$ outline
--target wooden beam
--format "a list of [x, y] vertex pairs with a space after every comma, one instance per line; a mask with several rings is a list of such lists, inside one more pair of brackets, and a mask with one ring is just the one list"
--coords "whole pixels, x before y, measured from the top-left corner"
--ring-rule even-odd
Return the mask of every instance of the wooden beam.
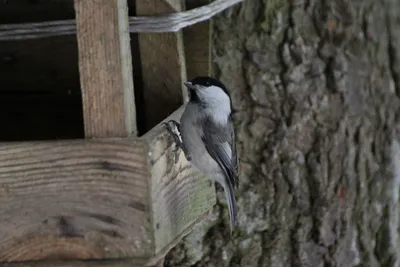
[[51, 259], [100, 259], [126, 256], [137, 257], [145, 257], [151, 255], [152, 243], [148, 196], [147, 145], [142, 141], [125, 139], [105, 140], [81, 140], [0, 144], [0, 223], [0, 262]]
[[[216, 200], [214, 183], [209, 181], [207, 178], [191, 168], [182, 151], [174, 152], [176, 149], [175, 144], [171, 145], [171, 139], [168, 133], [163, 130], [164, 126], [161, 123], [141, 138], [149, 144], [150, 149], [149, 154], [149, 158], [152, 165], [151, 184], [151, 199], [153, 210], [152, 222], [153, 224], [155, 243], [154, 242], [155, 256], [150, 263], [153, 265], [159, 261], [187, 234], [191, 231], [194, 225], [204, 219], [215, 204]], [[181, 107], [170, 116], [167, 120], [174, 118], [179, 121], [184, 109]]]
[[[142, 70], [144, 105], [145, 105], [146, 127], [148, 130], [155, 126], [169, 114], [176, 110], [183, 102], [182, 94], [187, 91], [184, 88], [183, 83], [186, 79], [186, 71], [184, 55], [183, 40], [182, 31], [175, 33], [139, 33], [139, 42]], [[137, 15], [153, 15], [181, 11], [183, 7], [182, 1], [172, 0], [168, 2], [161, 0], [136, 0], [136, 11]]]
[[[0, 262], [43, 260], [69, 260], [125, 258], [144, 259], [150, 263], [154, 263], [164, 256], [195, 224], [205, 216], [215, 203], [215, 186], [190, 167], [182, 152], [174, 153], [175, 147], [171, 138], [162, 125], [158, 125], [142, 138], [125, 138], [31, 142], [0, 144], [0, 225]], [[166, 119], [179, 119], [182, 108]]]
[[136, 121], [132, 71], [132, 64], [128, 24], [128, 9], [126, 0], [74, 0], [76, 13], [77, 32], [79, 55], [79, 64], [83, 103], [85, 130], [86, 137], [121, 137], [132, 136], [136, 134]]
[[[185, 50], [185, 55], [187, 71], [187, 76], [189, 80], [197, 76], [208, 76], [213, 74], [212, 68], [211, 55], [212, 31], [212, 19], [187, 27], [183, 29], [183, 33]], [[187, 10], [199, 7], [210, 3], [210, 0], [186, 0], [186, 8]]]

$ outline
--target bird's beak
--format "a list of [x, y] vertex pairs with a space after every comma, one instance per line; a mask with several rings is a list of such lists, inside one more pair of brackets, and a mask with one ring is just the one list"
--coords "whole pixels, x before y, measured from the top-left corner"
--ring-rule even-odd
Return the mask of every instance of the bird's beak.
[[195, 89], [192, 83], [190, 82], [184, 82], [184, 85], [190, 89]]

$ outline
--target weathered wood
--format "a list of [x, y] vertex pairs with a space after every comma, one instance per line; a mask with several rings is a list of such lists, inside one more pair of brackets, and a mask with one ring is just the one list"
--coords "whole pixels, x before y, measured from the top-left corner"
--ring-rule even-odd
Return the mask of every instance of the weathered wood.
[[[184, 43], [187, 74], [188, 79], [191, 79], [197, 76], [208, 76], [212, 75], [211, 49], [212, 27], [212, 21], [208, 20], [185, 28], [183, 30]], [[186, 0], [186, 9], [191, 9], [199, 7], [205, 5], [209, 4], [210, 0]]]
[[[0, 226], [0, 261], [11, 261], [77, 259], [132, 258], [146, 258], [151, 263], [157, 261], [189, 231], [197, 221], [202, 219], [215, 203], [215, 193], [213, 184], [191, 169], [182, 152], [174, 153], [175, 147], [171, 138], [162, 125], [158, 125], [142, 138], [80, 140], [41, 142], [31, 142], [0, 144]], [[167, 119], [179, 119], [181, 108]]]
[[[215, 203], [216, 200], [214, 184], [198, 172], [191, 168], [185, 157], [183, 152], [179, 149], [175, 154], [176, 147], [170, 143], [171, 141], [170, 135], [162, 129], [163, 125], [160, 124], [141, 138], [148, 142], [150, 147], [149, 158], [152, 164], [151, 185], [151, 196], [153, 211], [153, 227], [155, 230], [155, 251], [156, 255], [150, 263], [154, 264], [167, 254], [169, 250], [175, 246], [180, 241], [182, 237], [188, 233], [197, 222], [204, 219], [207, 213]], [[183, 106], [168, 117], [179, 119], [183, 111]]]
[[[183, 102], [182, 92], [185, 92], [183, 82], [186, 81], [186, 70], [184, 57], [183, 40], [181, 31], [174, 33], [139, 33], [139, 43], [141, 58], [142, 73], [146, 122], [147, 131], [164, 119], [166, 114], [170, 114], [180, 106]], [[136, 0], [136, 11], [137, 15], [154, 15], [174, 12], [182, 10], [182, 5], [172, 7], [166, 2], [162, 0], [150, 0], [144, 1], [140, 0]]]
[[112, 260], [90, 261], [42, 261], [20, 262], [4, 263], [0, 263], [0, 267], [143, 267], [147, 261], [144, 259], [130, 259], [128, 260]]
[[69, 259], [112, 258], [125, 256], [142, 257], [151, 255], [152, 242], [148, 199], [148, 169], [145, 143], [137, 140], [122, 139], [120, 140], [83, 140], [0, 144], [0, 218], [0, 261], [19, 261], [49, 259]]
[[78, 45], [81, 86], [83, 97], [85, 131], [86, 137], [123, 137], [136, 135], [136, 117], [133, 86], [131, 54], [128, 26], [128, 9], [126, 0], [75, 0]]

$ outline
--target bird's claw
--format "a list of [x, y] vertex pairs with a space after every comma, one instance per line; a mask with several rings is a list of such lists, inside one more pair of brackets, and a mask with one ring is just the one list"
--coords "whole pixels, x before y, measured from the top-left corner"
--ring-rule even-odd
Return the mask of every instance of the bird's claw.
[[168, 120], [170, 121], [164, 122], [164, 124], [165, 126], [170, 135], [172, 136], [177, 148], [182, 148], [183, 144], [182, 140], [181, 140], [179, 128], [179, 123], [173, 120]]
[[168, 132], [172, 137], [174, 141], [175, 145], [175, 148], [174, 152], [177, 152], [180, 148], [184, 153], [186, 158], [189, 162], [191, 159], [191, 157], [184, 146], [181, 136], [180, 129], [180, 124], [174, 120], [170, 120], [168, 121], [163, 123], [165, 126]]

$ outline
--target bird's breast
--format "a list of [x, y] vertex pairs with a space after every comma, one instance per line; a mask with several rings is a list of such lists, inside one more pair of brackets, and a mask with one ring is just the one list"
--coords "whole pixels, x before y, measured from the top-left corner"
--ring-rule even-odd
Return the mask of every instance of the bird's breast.
[[202, 129], [200, 129], [198, 124], [195, 123], [199, 115], [199, 110], [194, 106], [188, 104], [182, 116], [180, 125], [180, 129], [183, 143], [186, 149], [189, 153], [191, 157], [191, 163], [199, 170], [204, 173], [211, 173], [215, 172], [219, 170], [218, 164], [214, 160], [209, 154], [206, 149], [201, 136]]

